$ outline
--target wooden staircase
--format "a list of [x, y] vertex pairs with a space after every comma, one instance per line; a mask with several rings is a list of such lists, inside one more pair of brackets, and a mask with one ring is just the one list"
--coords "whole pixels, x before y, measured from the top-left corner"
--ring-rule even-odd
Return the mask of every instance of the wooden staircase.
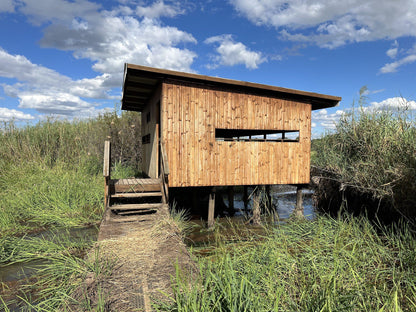
[[103, 172], [105, 179], [105, 207], [111, 209], [111, 211], [119, 215], [140, 214], [156, 212], [163, 205], [167, 203], [167, 188], [164, 178], [165, 174], [161, 174], [160, 178], [156, 179], [148, 178], [110, 179], [110, 166], [111, 162], [110, 157], [110, 141], [105, 141], [104, 158], [104, 167]]
[[110, 180], [109, 207], [112, 211], [120, 215], [126, 214], [150, 212], [159, 209], [163, 203], [163, 196], [161, 182], [159, 179], [152, 179], [128, 179]]

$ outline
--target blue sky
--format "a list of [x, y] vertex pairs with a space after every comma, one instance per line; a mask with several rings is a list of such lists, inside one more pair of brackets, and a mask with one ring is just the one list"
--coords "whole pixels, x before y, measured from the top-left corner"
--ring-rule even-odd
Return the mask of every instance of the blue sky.
[[410, 0], [232, 0], [178, 1], [106, 0], [102, 1], [82, 0], [0, 0], [0, 121], [35, 122], [51, 115], [73, 118], [92, 117], [120, 103], [123, 67], [124, 62], [272, 85], [339, 96], [344, 98], [338, 107], [313, 112], [313, 135], [318, 136], [326, 129], [331, 129], [342, 113], [358, 100], [360, 87], [367, 86], [367, 106], [377, 109], [387, 106], [399, 106], [405, 103], [412, 109], [416, 109], [415, 75], [416, 71], [416, 0]]

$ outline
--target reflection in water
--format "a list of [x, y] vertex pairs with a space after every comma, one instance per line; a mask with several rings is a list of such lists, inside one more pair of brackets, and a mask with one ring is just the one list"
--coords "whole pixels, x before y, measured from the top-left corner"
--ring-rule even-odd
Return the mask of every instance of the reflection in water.
[[[216, 227], [222, 236], [222, 239], [229, 241], [244, 238], [244, 235], [249, 235], [254, 232], [261, 234], [264, 229], [260, 226], [246, 226], [247, 219], [244, 210], [243, 193], [236, 193], [234, 197], [234, 205], [236, 212], [234, 217], [230, 218], [216, 218]], [[283, 190], [279, 189], [274, 189], [272, 195], [272, 200], [278, 215], [278, 221], [272, 217], [266, 218], [265, 222], [272, 223], [281, 223], [288, 219], [294, 210], [296, 203], [296, 188], [289, 187]], [[199, 254], [209, 254], [215, 247], [216, 233], [206, 229], [205, 221], [194, 219], [191, 222], [195, 225], [192, 231], [187, 237], [186, 243], [190, 246], [200, 248], [197, 252]], [[312, 197], [313, 191], [305, 189], [303, 192], [303, 205], [305, 218], [311, 221], [315, 216], [315, 210], [313, 206]], [[225, 194], [223, 198], [226, 205], [228, 205], [228, 199]], [[249, 202], [248, 210], [250, 211], [251, 207]]]
[[[98, 227], [92, 226], [94, 227], [86, 227], [66, 229], [60, 229], [48, 230], [37, 233], [26, 237], [36, 237], [44, 240], [56, 242], [68, 240], [73, 241], [77, 241], [81, 240], [88, 241], [94, 241], [97, 239], [98, 231]], [[31, 276], [36, 271], [36, 267], [45, 263], [45, 260], [35, 260], [28, 262], [15, 263], [8, 265], [0, 266], [0, 282], [8, 282], [17, 281]]]
[[[295, 207], [296, 203], [296, 189], [294, 188], [293, 190], [289, 190], [282, 192], [273, 192], [272, 195], [273, 204], [276, 208], [276, 210], [280, 220], [289, 218], [293, 211]], [[312, 197], [313, 191], [306, 189], [303, 192], [303, 200], [304, 214], [307, 219], [310, 220], [315, 216], [315, 210], [313, 206]], [[244, 214], [243, 209], [244, 211], [243, 195], [240, 193], [235, 193], [234, 206], [236, 210], [236, 217]], [[226, 196], [224, 196], [224, 201], [228, 206], [228, 200]], [[251, 209], [250, 203], [248, 209]]]

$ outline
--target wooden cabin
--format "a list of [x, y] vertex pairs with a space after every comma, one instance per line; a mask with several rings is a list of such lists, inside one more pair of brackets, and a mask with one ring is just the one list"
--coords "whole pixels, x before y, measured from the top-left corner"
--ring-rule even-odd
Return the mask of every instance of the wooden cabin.
[[311, 111], [335, 106], [342, 99], [338, 97], [247, 82], [126, 64], [124, 73], [122, 109], [142, 112], [142, 122], [143, 172], [152, 178], [159, 178], [165, 161], [169, 169], [168, 187], [234, 186], [245, 185], [309, 184], [310, 177]]

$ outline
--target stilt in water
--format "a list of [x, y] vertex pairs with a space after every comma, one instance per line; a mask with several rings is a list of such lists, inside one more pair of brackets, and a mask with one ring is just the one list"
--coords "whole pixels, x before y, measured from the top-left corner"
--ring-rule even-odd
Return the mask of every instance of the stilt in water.
[[252, 219], [252, 224], [256, 225], [260, 225], [261, 221], [260, 215], [261, 217], [260, 203], [260, 199], [259, 190], [257, 186], [256, 188], [253, 195], [252, 214], [253, 212]]
[[243, 194], [244, 210], [247, 211], [248, 209], [248, 186], [244, 185], [243, 190]]
[[208, 214], [208, 228], [213, 228], [214, 226], [215, 220], [214, 220], [215, 202], [215, 197], [216, 189], [217, 188], [213, 187], [209, 195]]
[[304, 217], [303, 200], [302, 187], [303, 186], [299, 185], [297, 187], [296, 206], [293, 214], [294, 214], [295, 217], [302, 218]]

